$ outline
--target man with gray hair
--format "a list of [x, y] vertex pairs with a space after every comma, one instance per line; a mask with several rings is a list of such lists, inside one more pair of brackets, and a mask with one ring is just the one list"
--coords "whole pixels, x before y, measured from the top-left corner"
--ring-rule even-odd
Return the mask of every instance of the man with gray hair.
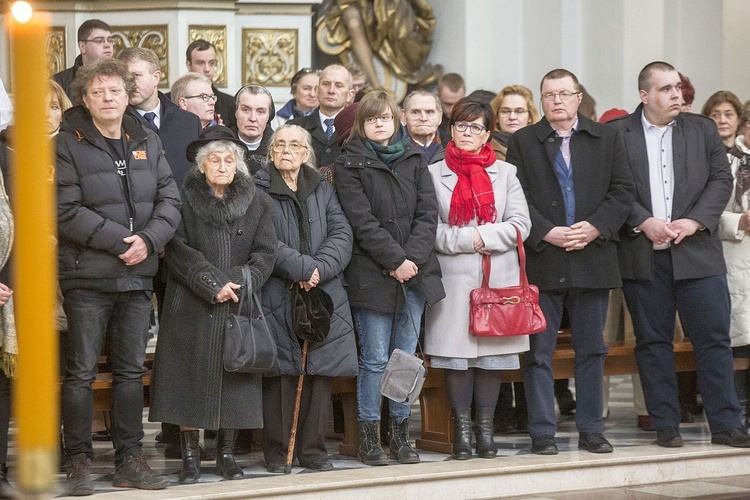
[[133, 84], [127, 66], [119, 60], [102, 59], [80, 68], [70, 89], [83, 105], [72, 108], [65, 114], [56, 142], [56, 164], [59, 244], [58, 253], [59, 281], [68, 322], [68, 332], [65, 373], [62, 389], [62, 408], [68, 494], [77, 496], [94, 494], [90, 471], [93, 450], [91, 436], [93, 409], [93, 384], [105, 334], [109, 341], [109, 361], [114, 375], [112, 429], [116, 468], [112, 486], [159, 490], [168, 486], [169, 479], [152, 471], [142, 455], [142, 413], [145, 348], [151, 307], [152, 281], [157, 271], [158, 254], [173, 236], [181, 220], [179, 192], [157, 136], [125, 111]]
[[438, 128], [442, 120], [442, 109], [440, 101], [436, 94], [423, 90], [415, 90], [408, 94], [403, 103], [401, 121], [411, 139], [414, 146], [419, 149], [428, 164], [436, 163], [445, 157], [445, 150], [438, 134]]
[[338, 136], [335, 131], [334, 118], [347, 104], [349, 98], [352, 94], [352, 76], [345, 67], [337, 64], [333, 64], [326, 67], [321, 73], [318, 85], [318, 98], [319, 108], [308, 116], [299, 117], [289, 121], [289, 123], [302, 126], [311, 134], [313, 141], [313, 147], [318, 163], [319, 168], [331, 166], [341, 152], [338, 143]]
[[203, 75], [196, 73], [187, 73], [174, 82], [171, 89], [170, 97], [173, 103], [183, 109], [196, 115], [200, 119], [202, 130], [214, 125], [222, 125], [224, 124], [220, 117], [217, 120], [215, 116], [215, 105], [217, 98], [216, 94], [213, 92], [210, 79]]

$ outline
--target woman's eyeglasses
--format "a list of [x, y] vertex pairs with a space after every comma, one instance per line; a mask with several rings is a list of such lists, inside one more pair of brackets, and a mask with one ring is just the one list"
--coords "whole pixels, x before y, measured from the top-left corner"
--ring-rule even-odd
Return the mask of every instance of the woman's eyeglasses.
[[276, 143], [271, 146], [273, 151], [277, 153], [281, 153], [288, 149], [291, 153], [296, 154], [308, 148], [304, 145], [296, 143]]
[[454, 122], [453, 127], [459, 132], [465, 132], [468, 128], [473, 135], [478, 135], [487, 130], [484, 126], [475, 123], [463, 122]]
[[389, 113], [388, 113], [378, 116], [370, 117], [363, 120], [367, 124], [374, 124], [379, 120], [383, 123], [387, 123], [393, 120], [393, 115]]

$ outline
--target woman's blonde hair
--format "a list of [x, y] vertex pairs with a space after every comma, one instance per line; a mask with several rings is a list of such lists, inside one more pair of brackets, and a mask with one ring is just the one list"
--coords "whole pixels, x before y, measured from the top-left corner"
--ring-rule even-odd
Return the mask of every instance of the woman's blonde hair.
[[526, 100], [526, 104], [529, 111], [529, 125], [536, 123], [540, 120], [540, 115], [538, 109], [534, 103], [532, 90], [522, 85], [511, 85], [503, 88], [490, 103], [496, 120], [496, 130], [500, 131], [500, 121], [498, 115], [500, 109], [504, 98], [510, 95], [518, 95], [522, 97]]
[[61, 108], [62, 113], [63, 113], [73, 106], [70, 100], [64, 90], [59, 84], [52, 80], [49, 80], [50, 93], [55, 97]]

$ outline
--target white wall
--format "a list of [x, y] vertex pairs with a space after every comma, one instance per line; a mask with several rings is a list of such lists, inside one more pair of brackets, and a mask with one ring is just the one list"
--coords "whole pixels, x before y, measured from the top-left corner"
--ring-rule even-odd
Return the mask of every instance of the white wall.
[[746, 0], [428, 0], [436, 14], [437, 22], [430, 62], [444, 64], [445, 70], [459, 72], [466, 78], [468, 91], [480, 88], [496, 91], [508, 84], [520, 83], [529, 87], [537, 96], [540, 78], [552, 68], [564, 67], [574, 72], [596, 100], [599, 114], [613, 106], [632, 110], [638, 103], [637, 76], [642, 66], [654, 60], [665, 60], [690, 77], [697, 89], [696, 104], [698, 109], [709, 95], [720, 88], [735, 90], [742, 99], [750, 98], [750, 81], [743, 63], [750, 36], [746, 27], [750, 18], [750, 3]]

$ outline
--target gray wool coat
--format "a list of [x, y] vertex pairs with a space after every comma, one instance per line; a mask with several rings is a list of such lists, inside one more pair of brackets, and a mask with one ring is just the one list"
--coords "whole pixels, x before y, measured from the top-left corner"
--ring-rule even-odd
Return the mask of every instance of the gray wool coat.
[[160, 325], [151, 385], [152, 395], [149, 420], [199, 428], [216, 429], [262, 428], [261, 375], [230, 373], [223, 370], [224, 324], [229, 314], [237, 313], [238, 305], [230, 301], [222, 304], [215, 301], [215, 294], [228, 282], [243, 284], [242, 265], [249, 270], [254, 291], [259, 290], [270, 275], [276, 258], [277, 241], [274, 228], [272, 202], [266, 194], [258, 190], [250, 178], [238, 172], [221, 199], [213, 195], [203, 175], [195, 168], [187, 177], [183, 186], [182, 222], [174, 238], [165, 249], [169, 275], [164, 306], [160, 314]]
[[[272, 275], [263, 287], [262, 300], [266, 318], [277, 342], [280, 367], [276, 374], [301, 375], [301, 347], [292, 329], [292, 287], [298, 287], [298, 282], [309, 280], [315, 268], [319, 269], [321, 287], [332, 299], [334, 310], [329, 334], [323, 342], [309, 345], [305, 374], [335, 377], [355, 376], [357, 372], [357, 353], [350, 307], [344, 286], [343, 271], [351, 257], [353, 237], [351, 227], [341, 208], [334, 188], [310, 167], [303, 165], [299, 174], [296, 194], [289, 189], [275, 168], [271, 164], [269, 194], [274, 202], [274, 222], [279, 241], [277, 259]], [[302, 232], [308, 240], [306, 245], [301, 241], [300, 220], [306, 225]], [[304, 212], [298, 200], [298, 196], [304, 200]], [[308, 246], [308, 255], [303, 250], [302, 246]]]
[[519, 353], [529, 350], [529, 336], [493, 337], [474, 337], [469, 334], [469, 298], [471, 290], [482, 285], [482, 254], [473, 251], [473, 236], [475, 228], [480, 232], [486, 249], [491, 250], [491, 273], [489, 285], [494, 288], [519, 284], [519, 269], [516, 234], [513, 224], [519, 228], [523, 240], [529, 235], [531, 224], [527, 203], [521, 186], [516, 176], [516, 168], [509, 163], [498, 161], [486, 168], [492, 184], [498, 216], [496, 223], [487, 223], [477, 227], [475, 219], [465, 226], [449, 226], [448, 220], [451, 198], [458, 179], [443, 160], [429, 167], [437, 196], [439, 218], [435, 248], [443, 275], [442, 279], [446, 294], [445, 298], [426, 310], [425, 333], [425, 353], [444, 357], [472, 359], [483, 356]]

